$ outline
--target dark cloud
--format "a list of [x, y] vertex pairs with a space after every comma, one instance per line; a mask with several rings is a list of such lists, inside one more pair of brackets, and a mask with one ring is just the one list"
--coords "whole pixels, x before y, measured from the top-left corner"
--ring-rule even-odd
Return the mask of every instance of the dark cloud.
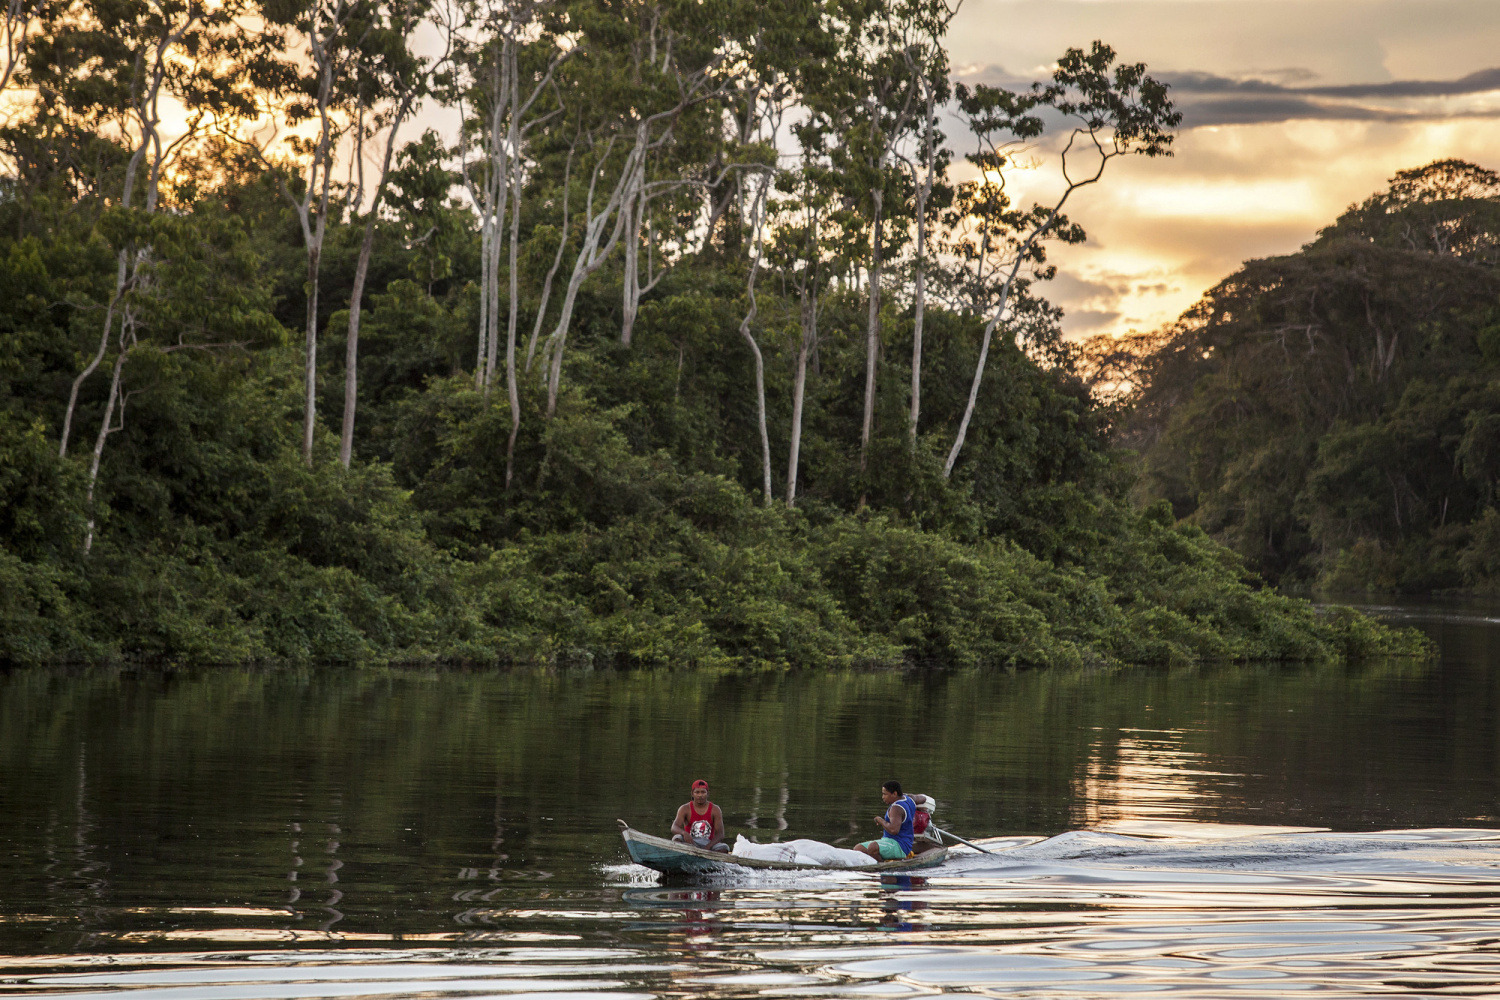
[[1255, 123], [1304, 119], [1367, 121], [1404, 121], [1451, 117], [1424, 109], [1400, 106], [1405, 101], [1417, 98], [1468, 96], [1500, 90], [1500, 68], [1491, 68], [1448, 81], [1402, 80], [1379, 83], [1333, 86], [1290, 86], [1262, 79], [1233, 79], [1206, 73], [1190, 72], [1163, 74], [1163, 79], [1171, 84], [1187, 127], [1210, 125]]
[[1118, 311], [1088, 309], [1066, 310], [1064, 326], [1069, 334], [1076, 335], [1109, 328], [1117, 322], [1123, 314]]
[[[1088, 280], [1068, 272], [1060, 272], [1048, 287], [1055, 290], [1057, 294], [1075, 301], [1093, 298], [1114, 299], [1129, 291], [1130, 284], [1128, 279], [1123, 279], [1119, 276], [1105, 276], [1103, 280]], [[1116, 280], [1108, 280], [1112, 277]]]
[[[1171, 85], [1174, 100], [1184, 116], [1184, 128], [1224, 125], [1249, 124], [1308, 119], [1327, 120], [1402, 122], [1477, 117], [1500, 117], [1500, 111], [1440, 112], [1410, 104], [1420, 98], [1457, 97], [1500, 91], [1500, 67], [1478, 71], [1454, 80], [1401, 80], [1378, 83], [1331, 86], [1294, 86], [1261, 78], [1233, 78], [1193, 71], [1160, 73], [1160, 78]], [[1027, 87], [1031, 84], [993, 66], [963, 79], [969, 83], [979, 82], [1012, 88]], [[1302, 82], [1312, 77], [1310, 71], [1293, 68], [1264, 74]]]
[[1164, 282], [1157, 282], [1148, 284], [1139, 284], [1135, 287], [1134, 291], [1136, 295], [1140, 296], [1149, 295], [1163, 295], [1172, 294], [1178, 291], [1178, 287]]
[[1288, 95], [1270, 95], [1253, 97], [1221, 99], [1195, 99], [1176, 96], [1177, 107], [1183, 114], [1183, 128], [1211, 126], [1249, 124], [1298, 120], [1403, 121], [1435, 116], [1379, 108], [1336, 104]]

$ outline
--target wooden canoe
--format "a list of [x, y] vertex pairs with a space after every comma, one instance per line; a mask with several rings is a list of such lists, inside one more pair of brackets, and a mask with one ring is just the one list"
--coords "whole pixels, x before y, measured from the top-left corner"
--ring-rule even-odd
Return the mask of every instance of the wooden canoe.
[[666, 874], [700, 875], [732, 872], [736, 869], [796, 871], [901, 872], [933, 867], [944, 862], [948, 855], [947, 847], [933, 847], [908, 858], [869, 865], [848, 868], [756, 859], [708, 850], [636, 831], [620, 820], [621, 833], [633, 862]]

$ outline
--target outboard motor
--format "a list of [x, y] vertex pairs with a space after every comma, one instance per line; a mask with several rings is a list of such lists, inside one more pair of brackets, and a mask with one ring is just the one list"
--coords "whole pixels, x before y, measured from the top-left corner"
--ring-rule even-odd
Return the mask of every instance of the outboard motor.
[[[932, 796], [922, 795], [921, 801], [917, 803], [917, 812], [913, 819], [914, 839], [936, 845], [941, 845], [941, 839], [933, 829], [933, 815], [937, 807], [937, 802]], [[913, 795], [914, 800], [918, 797]]]

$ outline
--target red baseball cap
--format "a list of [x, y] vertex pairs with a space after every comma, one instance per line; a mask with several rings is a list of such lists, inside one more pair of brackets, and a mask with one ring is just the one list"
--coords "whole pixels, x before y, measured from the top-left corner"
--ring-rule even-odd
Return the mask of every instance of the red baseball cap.
[[698, 779], [693, 782], [691, 788], [695, 790], [700, 787], [707, 789], [709, 786], [707, 781], [703, 779]]

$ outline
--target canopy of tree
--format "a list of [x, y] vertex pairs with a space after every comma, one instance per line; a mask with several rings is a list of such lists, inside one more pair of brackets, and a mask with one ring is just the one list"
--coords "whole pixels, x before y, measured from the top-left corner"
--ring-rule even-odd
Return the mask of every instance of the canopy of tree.
[[1443, 161], [1397, 174], [1387, 190], [1350, 209], [1297, 254], [1249, 262], [1164, 332], [1137, 339], [1130, 354], [1120, 375], [1136, 386], [1122, 436], [1142, 454], [1145, 494], [1170, 501], [1175, 513], [1240, 552], [1251, 566], [1272, 579], [1343, 590], [1418, 591], [1455, 588], [1495, 589], [1500, 583], [1500, 523], [1495, 490], [1500, 474], [1500, 176], [1467, 162]]
[[[1163, 86], [1101, 44], [1064, 53], [1050, 81], [1026, 91], [950, 88], [941, 40], [952, 11], [932, 0], [393, 3], [16, 0], [6, 25], [9, 97], [19, 110], [0, 136], [0, 659], [65, 660], [837, 663], [1028, 663], [1346, 656], [1418, 646], [1355, 615], [1326, 615], [1257, 586], [1234, 555], [1160, 506], [1134, 511], [1109, 444], [1114, 412], [1092, 397], [1037, 285], [1052, 275], [1046, 245], [1084, 237], [1062, 209], [1117, 156], [1167, 154], [1177, 119]], [[1012, 148], [1058, 132], [1065, 193], [1050, 205], [1014, 206], [1004, 192]], [[977, 138], [975, 181], [950, 182], [940, 115], [957, 114]], [[455, 141], [406, 134], [417, 109], [442, 105], [464, 123]]]

